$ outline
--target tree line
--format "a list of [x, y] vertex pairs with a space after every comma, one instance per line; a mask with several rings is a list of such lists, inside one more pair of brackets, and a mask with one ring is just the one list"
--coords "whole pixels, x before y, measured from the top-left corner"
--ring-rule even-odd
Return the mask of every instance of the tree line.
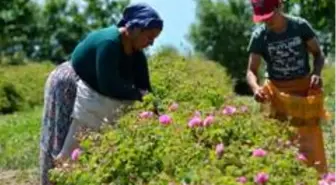
[[79, 3], [75, 1], [61, 0], [45, 0], [42, 5], [32, 0], [7, 0], [0, 2], [0, 15], [1, 37], [0, 42], [1, 52], [1, 56], [13, 56], [17, 55], [37, 61], [42, 60], [51, 60], [55, 62], [63, 60], [68, 57], [76, 45], [85, 35], [90, 30], [110, 25], [118, 21], [124, 8], [129, 2], [128, 0], [83, 0]]

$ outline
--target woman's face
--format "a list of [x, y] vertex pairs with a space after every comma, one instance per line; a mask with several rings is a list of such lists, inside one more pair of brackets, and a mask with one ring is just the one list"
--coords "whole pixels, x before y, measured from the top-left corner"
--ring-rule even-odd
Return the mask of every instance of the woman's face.
[[271, 16], [270, 18], [263, 21], [269, 29], [271, 29], [277, 24], [276, 15]]
[[133, 48], [137, 50], [141, 50], [153, 44], [155, 39], [158, 37], [161, 32], [161, 29], [144, 29], [146, 30], [139, 31], [136, 37], [134, 37], [133, 44]]

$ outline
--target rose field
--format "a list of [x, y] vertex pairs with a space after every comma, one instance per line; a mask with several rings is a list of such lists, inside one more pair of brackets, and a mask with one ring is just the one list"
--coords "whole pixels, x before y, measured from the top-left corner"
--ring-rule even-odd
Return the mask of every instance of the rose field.
[[[52, 177], [56, 184], [77, 185], [124, 185], [128, 184], [145, 185], [237, 185], [241, 184], [252, 185], [328, 185], [335, 184], [334, 170], [335, 166], [335, 127], [334, 123], [335, 99], [334, 87], [335, 81], [334, 66], [329, 65], [324, 69], [325, 102], [332, 118], [322, 123], [328, 160], [329, 173], [321, 177], [314, 169], [306, 166], [304, 154], [299, 153], [297, 143], [288, 141], [296, 130], [286, 123], [267, 118], [267, 109], [261, 109], [259, 104], [254, 101], [252, 97], [236, 95], [233, 91], [233, 82], [223, 67], [216, 63], [195, 57], [183, 57], [175, 54], [161, 53], [150, 57], [150, 73], [154, 93], [146, 96], [143, 102], [137, 102], [132, 106], [122, 110], [123, 114], [116, 124], [105, 125], [100, 133], [86, 132], [77, 136], [81, 141], [81, 150], [76, 150], [71, 161], [51, 171]], [[10, 66], [0, 69], [0, 112], [5, 114], [0, 116], [0, 184], [36, 184], [38, 176], [38, 157], [44, 81], [54, 66], [47, 63], [43, 64], [28, 64], [20, 66]], [[159, 114], [153, 113], [154, 104], [158, 106]]]

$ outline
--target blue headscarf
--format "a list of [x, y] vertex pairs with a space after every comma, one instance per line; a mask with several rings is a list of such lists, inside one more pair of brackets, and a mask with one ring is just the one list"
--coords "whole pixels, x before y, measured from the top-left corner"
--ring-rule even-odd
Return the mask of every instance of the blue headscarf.
[[145, 3], [138, 3], [136, 4], [132, 4], [126, 7], [126, 9], [124, 10], [122, 18], [117, 25], [120, 27], [124, 26], [131, 29], [135, 28], [150, 29], [154, 28], [161, 29], [163, 28], [163, 21], [155, 10], [147, 4]]

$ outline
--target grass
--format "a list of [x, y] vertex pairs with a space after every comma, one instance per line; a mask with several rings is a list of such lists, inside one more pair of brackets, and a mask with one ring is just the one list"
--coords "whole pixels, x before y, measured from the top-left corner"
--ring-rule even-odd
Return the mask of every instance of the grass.
[[0, 185], [35, 185], [39, 184], [38, 176], [38, 172], [37, 169], [29, 169], [24, 170], [0, 170]]
[[39, 139], [40, 135], [39, 133], [41, 121], [40, 121], [42, 108], [40, 107], [24, 112], [19, 112], [14, 114], [8, 115], [4, 115], [0, 116], [0, 185], [34, 185], [38, 184], [38, 168], [39, 160], [38, 162], [39, 154]]
[[[0, 182], [7, 182], [4, 184], [12, 184], [7, 181], [2, 179], [6, 175], [15, 180], [15, 184], [31, 184], [32, 178], [36, 180], [38, 166], [40, 130], [42, 109], [40, 107], [29, 111], [16, 113], [16, 114], [0, 116]], [[335, 165], [335, 136], [334, 113], [333, 115], [333, 119], [324, 124], [323, 126], [326, 148], [328, 157], [329, 169], [334, 171]], [[333, 114], [335, 110], [335, 99], [332, 97], [328, 97], [326, 101], [328, 109]], [[251, 102], [256, 109], [258, 109], [258, 104], [248, 97], [242, 97], [240, 101], [247, 102]]]
[[325, 147], [328, 158], [328, 166], [330, 170], [335, 170], [335, 126], [335, 99], [334, 95], [333, 97], [328, 96], [330, 97], [327, 97], [325, 102], [329, 112], [332, 114], [332, 119], [322, 125], [323, 133], [324, 135]]
[[41, 108], [37, 108], [26, 112], [20, 112], [10, 115], [0, 116], [0, 169], [27, 169], [34, 168], [38, 166], [39, 136], [40, 127], [41, 123], [40, 119], [41, 115]]

